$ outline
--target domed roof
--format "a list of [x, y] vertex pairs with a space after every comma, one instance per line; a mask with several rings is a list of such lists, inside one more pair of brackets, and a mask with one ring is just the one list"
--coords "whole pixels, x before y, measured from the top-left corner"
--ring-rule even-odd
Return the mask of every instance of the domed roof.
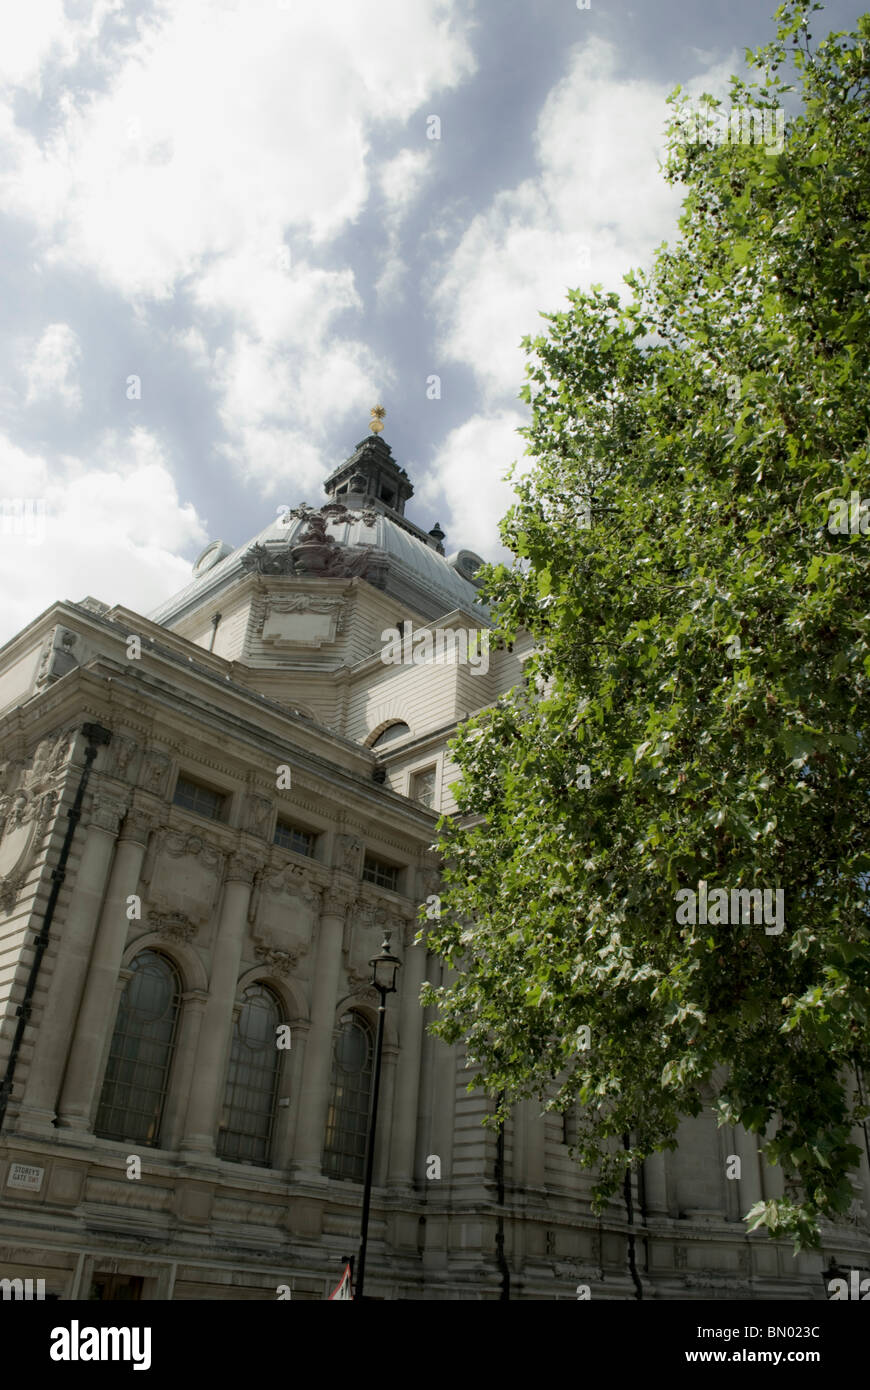
[[194, 563], [194, 580], [148, 616], [153, 622], [169, 625], [190, 613], [252, 569], [267, 575], [346, 579], [357, 575], [431, 620], [459, 608], [471, 612], [486, 622], [487, 612], [470, 577], [483, 561], [465, 550], [449, 558], [444, 557], [440, 527], [427, 534], [404, 517], [404, 504], [414, 489], [393, 460], [388, 446], [380, 438], [363, 440], [349, 460], [329, 477], [325, 487], [332, 500], [318, 510], [304, 505], [282, 512], [252, 540], [232, 551], [223, 541], [211, 542]]

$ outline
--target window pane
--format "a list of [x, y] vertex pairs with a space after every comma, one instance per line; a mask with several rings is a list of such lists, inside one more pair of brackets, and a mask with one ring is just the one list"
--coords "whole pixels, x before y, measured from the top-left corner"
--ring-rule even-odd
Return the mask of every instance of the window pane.
[[417, 772], [412, 775], [410, 789], [412, 798], [430, 808], [434, 805], [436, 770], [434, 766]]
[[372, 749], [376, 749], [392, 741], [402, 737], [410, 732], [410, 727], [405, 722], [396, 722], [385, 729], [374, 741], [371, 745]]
[[160, 1124], [174, 1048], [181, 991], [180, 979], [174, 967], [165, 957], [147, 949], [136, 956], [131, 966], [133, 973], [121, 997], [95, 1128], [98, 1136], [135, 1141], [154, 1146], [158, 1145]]
[[226, 797], [210, 789], [193, 782], [180, 776], [177, 781], [173, 800], [175, 804], [201, 815], [214, 819], [221, 819]]
[[269, 1165], [271, 1139], [275, 1115], [279, 1074], [279, 1053], [277, 1047], [277, 1028], [282, 1022], [282, 1012], [277, 999], [267, 987], [256, 983], [245, 990], [243, 1005], [234, 1030], [224, 1103], [224, 1115], [218, 1139], [217, 1152], [223, 1158], [265, 1166]]
[[368, 856], [365, 856], [362, 876], [364, 880], [386, 888], [392, 891], [397, 891], [399, 868]]
[[311, 856], [313, 852], [314, 836], [298, 827], [285, 822], [278, 821], [274, 837], [274, 843], [303, 855]]

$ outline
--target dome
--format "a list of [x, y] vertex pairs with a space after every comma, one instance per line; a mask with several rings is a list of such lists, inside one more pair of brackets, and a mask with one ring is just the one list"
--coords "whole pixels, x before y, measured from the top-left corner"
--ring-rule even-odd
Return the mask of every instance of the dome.
[[254, 538], [231, 552], [224, 542], [211, 542], [194, 565], [194, 580], [148, 616], [156, 623], [170, 625], [194, 611], [248, 572], [315, 578], [362, 578], [430, 620], [460, 608], [487, 622], [487, 613], [471, 576], [483, 561], [471, 552], [461, 551], [446, 559], [438, 525], [428, 534], [404, 517], [404, 504], [414, 491], [404, 471], [395, 464], [388, 445], [380, 438], [362, 440], [351, 457], [326, 480], [325, 488], [331, 500], [317, 510], [306, 505], [285, 509]]

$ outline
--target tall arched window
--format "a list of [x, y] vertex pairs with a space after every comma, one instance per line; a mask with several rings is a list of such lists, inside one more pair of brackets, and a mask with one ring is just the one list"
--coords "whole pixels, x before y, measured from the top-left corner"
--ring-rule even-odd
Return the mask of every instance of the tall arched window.
[[327, 1120], [323, 1169], [328, 1176], [362, 1182], [364, 1177], [366, 1142], [371, 1091], [374, 1048], [373, 1030], [361, 1013], [351, 1012], [342, 1022], [333, 1057], [331, 1097]]
[[150, 1146], [159, 1146], [161, 1121], [175, 1044], [182, 983], [175, 967], [164, 955], [145, 949], [131, 963], [132, 974], [123, 992], [116, 1021], [94, 1132], [101, 1137], [133, 1141]]
[[256, 983], [245, 989], [242, 1006], [234, 1028], [221, 1127], [216, 1151], [222, 1158], [265, 1166], [269, 1166], [271, 1142], [275, 1116], [281, 1052], [277, 1048], [277, 1028], [283, 1021], [281, 1006], [275, 994], [265, 985]]

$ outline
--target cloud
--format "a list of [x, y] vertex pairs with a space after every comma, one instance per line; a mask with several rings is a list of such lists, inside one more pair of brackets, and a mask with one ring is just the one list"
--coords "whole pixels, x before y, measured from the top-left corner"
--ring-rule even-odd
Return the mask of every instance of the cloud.
[[477, 414], [450, 432], [437, 454], [431, 471], [417, 489], [417, 503], [436, 508], [446, 495], [450, 509], [446, 546], [450, 552], [460, 548], [470, 549], [490, 560], [507, 554], [503, 547], [492, 543], [498, 532], [498, 523], [514, 500], [513, 488], [503, 477], [514, 461], [518, 464], [517, 473], [522, 472], [530, 462], [525, 457], [525, 440], [515, 432], [526, 420], [517, 410], [506, 410]]
[[8, 483], [0, 497], [0, 528], [4, 534], [0, 555], [0, 586], [4, 594], [0, 643], [7, 640], [60, 597], [77, 600], [89, 595], [145, 614], [189, 581], [191, 560], [179, 559], [178, 551], [196, 552], [207, 540], [207, 530], [191, 505], [180, 501], [163, 448], [147, 430], [138, 428], [124, 438], [112, 431], [104, 434], [94, 455], [86, 460], [68, 455], [50, 465], [43, 456], [26, 452], [0, 435], [0, 476], [13, 482], [18, 492], [12, 497]]
[[47, 326], [24, 369], [27, 386], [25, 401], [27, 405], [49, 401], [59, 401], [70, 410], [79, 410], [81, 406], [81, 392], [78, 380], [78, 370], [81, 358], [81, 349], [77, 333], [66, 323], [55, 323]]
[[[674, 235], [683, 192], [666, 184], [657, 162], [665, 157], [664, 127], [669, 115], [666, 85], [617, 76], [617, 49], [595, 37], [570, 52], [566, 74], [551, 90], [540, 112], [534, 136], [536, 172], [512, 188], [500, 190], [467, 227], [431, 293], [440, 324], [440, 350], [447, 361], [462, 363], [473, 371], [482, 394], [483, 411], [450, 436], [438, 459], [451, 516], [450, 532], [478, 538], [484, 548], [493, 516], [505, 511], [512, 494], [499, 479], [505, 463], [523, 450], [510, 442], [508, 421], [523, 422], [515, 398], [526, 377], [521, 338], [545, 330], [539, 314], [565, 309], [567, 289], [601, 282], [605, 288], [626, 292], [622, 277], [632, 268], [649, 263], [656, 245]], [[690, 95], [724, 92], [733, 56], [685, 86]]]
[[431, 151], [405, 148], [381, 167], [379, 179], [380, 188], [385, 204], [384, 222], [387, 233], [387, 244], [383, 258], [383, 268], [374, 288], [380, 301], [391, 301], [394, 306], [404, 298], [403, 282], [409, 268], [400, 253], [401, 239], [400, 230], [406, 216], [419, 197], [431, 169]]
[[427, 175], [431, 154], [427, 149], [416, 150], [406, 147], [381, 167], [379, 178], [380, 188], [387, 203], [390, 215], [397, 220], [405, 215], [419, 195]]
[[[425, 157], [425, 120], [418, 119], [422, 153], [408, 146], [387, 164], [377, 180], [371, 143], [405, 124], [435, 92], [463, 81], [476, 66], [467, 37], [471, 24], [458, 0], [379, 0], [375, 16], [356, 0], [221, 0], [190, 0], [153, 11], [122, 43], [94, 42], [101, 18], [118, 10], [117, 0], [100, 0], [86, 21], [45, 0], [11, 68], [13, 80], [35, 82], [39, 63], [50, 63], [56, 86], [55, 121], [45, 136], [18, 125], [13, 93], [0, 103], [0, 191], [6, 212], [32, 225], [42, 266], [92, 276], [126, 300], [145, 325], [161, 304], [190, 304], [196, 324], [175, 323], [174, 340], [188, 346], [192, 369], [209, 373], [228, 438], [224, 451], [247, 477], [268, 483], [281, 431], [307, 477], [309, 453], [341, 414], [359, 410], [390, 377], [389, 365], [336, 327], [340, 316], [363, 308], [350, 268], [323, 268], [332, 241], [359, 218], [374, 189], [382, 195], [395, 223], [420, 185]], [[84, 53], [101, 78], [98, 89], [82, 92], [82, 72], [63, 74]]]
[[650, 82], [616, 78], [616, 52], [610, 44], [594, 38], [573, 52], [567, 74], [550, 93], [538, 118], [535, 141], [538, 172], [514, 188], [497, 193], [489, 208], [471, 222], [434, 293], [443, 326], [442, 347], [448, 358], [471, 365], [489, 401], [516, 394], [524, 379], [524, 357], [519, 345], [522, 335], [540, 330], [540, 312], [562, 309], [568, 287], [601, 282], [608, 288], [623, 289], [622, 277], [631, 267], [647, 261], [654, 246], [674, 228], [681, 195], [665, 183], [656, 163], [665, 151], [661, 133], [666, 117], [665, 90]]

